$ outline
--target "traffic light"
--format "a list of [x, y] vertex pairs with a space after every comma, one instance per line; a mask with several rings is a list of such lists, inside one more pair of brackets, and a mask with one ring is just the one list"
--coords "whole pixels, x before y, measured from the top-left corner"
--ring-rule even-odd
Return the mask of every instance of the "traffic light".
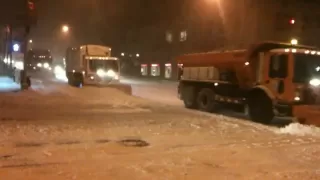
[[34, 0], [27, 0], [27, 24], [30, 25], [35, 25], [37, 22], [37, 14], [36, 9], [37, 11]]
[[290, 19], [289, 23], [290, 21], [290, 24], [294, 25], [292, 24], [295, 24], [295, 19], [291, 18], [293, 19]]
[[14, 52], [19, 52], [20, 50], [20, 45], [18, 44], [14, 44], [13, 47], [12, 47]]
[[35, 6], [33, 1], [32, 0], [28, 0], [28, 7], [30, 11], [31, 11], [35, 10]]

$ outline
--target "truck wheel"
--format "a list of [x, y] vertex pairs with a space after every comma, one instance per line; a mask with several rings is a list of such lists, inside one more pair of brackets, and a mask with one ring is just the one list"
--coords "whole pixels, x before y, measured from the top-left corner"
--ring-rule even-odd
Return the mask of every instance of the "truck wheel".
[[182, 97], [185, 107], [191, 109], [195, 109], [197, 108], [196, 97], [196, 89], [194, 87], [190, 86], [183, 86], [185, 87], [181, 88]]
[[206, 112], [213, 112], [216, 108], [216, 103], [214, 101], [214, 94], [215, 94], [212, 89], [207, 88], [203, 88], [199, 93], [197, 97], [197, 103], [199, 110]]
[[70, 78], [68, 82], [70, 86], [74, 86], [74, 79], [72, 78]]
[[248, 98], [248, 104], [247, 102], [248, 110], [248, 114], [251, 120], [255, 122], [266, 124], [270, 124], [270, 123], [274, 117], [273, 107], [271, 99], [264, 93], [263, 92], [259, 92], [254, 95]]

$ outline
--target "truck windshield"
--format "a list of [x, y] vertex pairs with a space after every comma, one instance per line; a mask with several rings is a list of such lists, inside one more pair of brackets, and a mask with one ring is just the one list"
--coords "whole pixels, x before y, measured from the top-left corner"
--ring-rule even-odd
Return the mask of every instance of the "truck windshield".
[[116, 60], [96, 60], [94, 59], [89, 61], [89, 67], [91, 71], [96, 71], [100, 69], [107, 70], [112, 70], [116, 72], [120, 71], [119, 70], [118, 61]]
[[316, 55], [306, 54], [295, 54], [294, 57], [294, 73], [293, 82], [298, 83], [309, 83], [310, 80], [314, 78], [319, 78], [320, 76], [320, 56]]

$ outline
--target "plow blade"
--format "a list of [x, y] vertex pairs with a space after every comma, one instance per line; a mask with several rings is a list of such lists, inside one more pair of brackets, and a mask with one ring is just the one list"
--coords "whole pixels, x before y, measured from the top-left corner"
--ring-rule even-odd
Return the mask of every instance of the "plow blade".
[[105, 87], [112, 88], [116, 89], [125, 93], [125, 94], [132, 95], [132, 89], [131, 85], [123, 84], [110, 84], [102, 87]]
[[293, 108], [293, 114], [295, 118], [296, 116], [296, 121], [297, 121], [302, 124], [311, 125], [317, 126], [320, 127], [320, 106], [306, 105], [298, 105]]

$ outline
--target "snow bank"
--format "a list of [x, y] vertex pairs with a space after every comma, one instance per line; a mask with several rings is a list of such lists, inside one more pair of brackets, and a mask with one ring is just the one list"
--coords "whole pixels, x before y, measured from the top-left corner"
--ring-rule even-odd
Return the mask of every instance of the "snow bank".
[[128, 108], [132, 109], [127, 111], [131, 112], [134, 109], [145, 109], [146, 107], [150, 107], [151, 103], [147, 100], [129, 95], [125, 93], [120, 90], [114, 88], [102, 87], [104, 88], [92, 87], [76, 88], [65, 85], [66, 86], [58, 86], [42, 88], [33, 88], [27, 91], [18, 92], [14, 93], [7, 93], [3, 94], [0, 98], [0, 108], [4, 108], [7, 106], [14, 107], [17, 109], [27, 106], [32, 107], [44, 106], [57, 107], [61, 106], [65, 107], [69, 105], [74, 106], [98, 106], [102, 108], [106, 107], [111, 108]]
[[2, 76], [0, 76], [0, 92], [8, 92], [13, 91], [20, 90], [20, 85], [14, 82], [11, 78]]
[[282, 134], [288, 134], [301, 136], [310, 135], [320, 137], [320, 128], [314, 126], [310, 126], [304, 125], [297, 123], [293, 123], [289, 125], [279, 129], [278, 131], [277, 129], [277, 133]]

